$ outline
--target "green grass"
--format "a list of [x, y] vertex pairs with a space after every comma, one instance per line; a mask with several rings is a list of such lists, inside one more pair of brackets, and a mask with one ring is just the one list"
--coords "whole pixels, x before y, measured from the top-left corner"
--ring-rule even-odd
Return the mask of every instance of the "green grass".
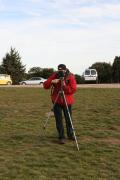
[[57, 134], [55, 126], [54, 116], [51, 116], [47, 125], [46, 130], [43, 130], [43, 125], [47, 118], [46, 114], [50, 111], [51, 107], [50, 92], [40, 88], [8, 88], [1, 87], [0, 90], [0, 180], [11, 180], [15, 179], [26, 180], [57, 180], [55, 179], [64, 180], [120, 180], [120, 89], [78, 89], [75, 95], [75, 103], [73, 107], [73, 122], [77, 137], [80, 149], [80, 151], [77, 151], [76, 144], [67, 140], [65, 145], [59, 145], [57, 142]]

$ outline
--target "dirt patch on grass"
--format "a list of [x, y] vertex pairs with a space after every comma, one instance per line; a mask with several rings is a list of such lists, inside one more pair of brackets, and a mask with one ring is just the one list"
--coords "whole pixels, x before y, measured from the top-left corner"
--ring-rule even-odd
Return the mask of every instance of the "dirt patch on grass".
[[100, 139], [100, 141], [106, 143], [106, 144], [115, 145], [120, 145], [120, 139], [114, 138], [107, 138], [105, 139]]
[[120, 139], [109, 137], [111, 138], [96, 138], [88, 136], [89, 137], [85, 137], [81, 138], [81, 140], [79, 141], [86, 143], [90, 143], [95, 141], [96, 142], [101, 142], [111, 145], [120, 145]]
[[81, 142], [86, 143], [90, 143], [96, 140], [97, 139], [89, 136], [87, 137], [82, 137], [80, 140]]
[[96, 132], [110, 131], [120, 131], [120, 126], [112, 126], [108, 128], [103, 128], [105, 127], [101, 128], [96, 128], [92, 130]]

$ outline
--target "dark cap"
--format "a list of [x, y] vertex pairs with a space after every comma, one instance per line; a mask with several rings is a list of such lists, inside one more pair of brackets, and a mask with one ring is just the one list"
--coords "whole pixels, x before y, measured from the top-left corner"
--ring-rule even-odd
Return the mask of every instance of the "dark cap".
[[66, 65], [62, 64], [59, 64], [58, 66], [58, 70], [66, 70]]

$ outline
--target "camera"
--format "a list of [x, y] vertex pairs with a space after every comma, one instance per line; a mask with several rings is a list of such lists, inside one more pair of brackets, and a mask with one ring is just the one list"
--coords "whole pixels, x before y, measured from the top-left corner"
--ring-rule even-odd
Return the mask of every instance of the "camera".
[[66, 72], [61, 70], [57, 72], [57, 78], [60, 79], [64, 78], [66, 74]]
[[69, 76], [70, 72], [69, 69], [65, 69], [67, 70], [61, 70], [57, 71], [57, 75], [56, 73], [58, 79], [61, 79], [65, 77]]

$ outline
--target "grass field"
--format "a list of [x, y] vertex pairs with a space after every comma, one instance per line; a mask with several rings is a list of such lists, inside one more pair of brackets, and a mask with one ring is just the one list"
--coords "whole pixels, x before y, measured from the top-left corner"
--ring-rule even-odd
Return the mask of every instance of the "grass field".
[[25, 180], [57, 180], [55, 179], [64, 180], [120, 180], [120, 89], [78, 89], [75, 95], [75, 103], [73, 107], [73, 122], [77, 137], [80, 149], [80, 151], [77, 151], [76, 144], [67, 140], [65, 145], [59, 145], [57, 142], [57, 134], [54, 120], [54, 116], [51, 116], [47, 125], [46, 130], [43, 130], [43, 125], [51, 108], [50, 92], [40, 88], [8, 88], [1, 87], [0, 90], [0, 180], [12, 180], [16, 179]]

